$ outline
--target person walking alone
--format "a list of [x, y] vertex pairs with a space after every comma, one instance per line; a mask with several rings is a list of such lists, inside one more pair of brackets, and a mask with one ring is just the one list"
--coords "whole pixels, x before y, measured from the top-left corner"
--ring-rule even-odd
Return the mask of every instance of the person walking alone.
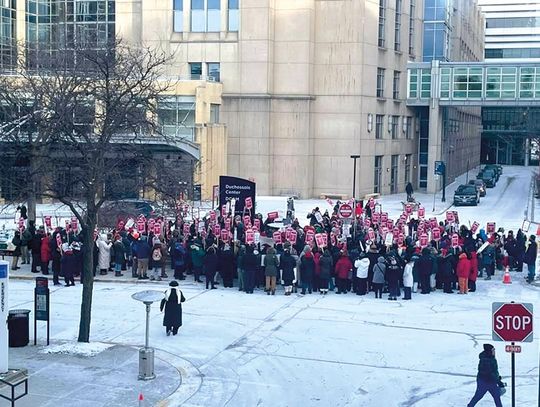
[[181, 303], [186, 301], [182, 292], [178, 287], [178, 281], [171, 281], [169, 284], [169, 288], [165, 292], [165, 298], [161, 300], [160, 309], [161, 311], [165, 310], [164, 315], [163, 324], [166, 328], [166, 333], [168, 337], [171, 333], [175, 336], [182, 325], [182, 307]]
[[500, 390], [501, 384], [497, 362], [495, 356], [495, 348], [490, 344], [484, 344], [483, 347], [484, 351], [479, 354], [479, 359], [477, 379], [477, 386], [475, 394], [466, 407], [474, 407], [484, 396], [488, 391], [493, 398], [496, 407], [502, 407], [502, 403], [500, 398], [501, 394]]

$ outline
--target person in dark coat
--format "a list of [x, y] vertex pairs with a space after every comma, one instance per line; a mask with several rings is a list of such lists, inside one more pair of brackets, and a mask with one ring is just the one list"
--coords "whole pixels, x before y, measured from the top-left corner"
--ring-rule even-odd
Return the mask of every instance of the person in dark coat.
[[32, 255], [31, 272], [34, 273], [38, 273], [37, 266], [41, 267], [42, 262], [41, 259], [41, 241], [44, 235], [44, 231], [40, 229], [40, 230], [36, 231], [33, 236], [30, 242], [30, 246]]
[[244, 270], [245, 288], [245, 292], [248, 294], [252, 294], [255, 286], [255, 277], [259, 263], [259, 258], [254, 252], [253, 246], [246, 246], [246, 254], [242, 258], [242, 269]]
[[65, 242], [62, 246], [62, 248], [61, 271], [64, 276], [65, 282], [65, 287], [74, 286], [75, 284], [74, 279], [74, 275], [76, 271], [77, 267], [77, 258], [74, 256], [72, 248]]
[[304, 254], [301, 259], [300, 264], [300, 278], [302, 285], [302, 290], [301, 294], [305, 294], [307, 289], [309, 294], [313, 293], [312, 292], [313, 277], [314, 273], [315, 265], [312, 253], [309, 248]]
[[502, 384], [499, 375], [497, 362], [495, 356], [495, 348], [490, 344], [483, 344], [484, 351], [479, 354], [479, 359], [477, 379], [477, 386], [475, 394], [466, 407], [474, 407], [483, 397], [488, 391], [491, 395], [495, 403], [496, 407], [502, 407], [500, 388]]
[[418, 268], [421, 290], [422, 288], [421, 294], [429, 294], [431, 290], [430, 281], [430, 277], [432, 270], [433, 265], [433, 261], [430, 255], [430, 252], [428, 248], [423, 248], [421, 257], [418, 260], [416, 264]]
[[388, 282], [389, 295], [388, 300], [397, 300], [397, 297], [400, 296], [399, 289], [399, 282], [402, 277], [403, 273], [402, 269], [394, 256], [390, 256], [389, 259], [388, 264], [386, 268], [386, 278]]
[[234, 252], [229, 244], [225, 244], [219, 255], [220, 271], [223, 281], [223, 286], [226, 288], [233, 288], [234, 270]]
[[126, 256], [125, 255], [125, 248], [120, 235], [116, 235], [114, 245], [113, 243], [114, 253], [115, 275], [117, 277], [124, 276], [121, 272], [123, 264], [124, 264]]
[[171, 333], [175, 336], [182, 325], [182, 307], [181, 303], [186, 301], [182, 291], [178, 287], [178, 281], [171, 281], [169, 284], [170, 288], [165, 291], [165, 298], [161, 300], [160, 309], [164, 313], [163, 324], [166, 328], [166, 333], [168, 337]]
[[328, 291], [328, 286], [332, 273], [333, 264], [333, 260], [331, 256], [329, 251], [326, 249], [323, 254], [324, 255], [320, 258], [319, 265], [320, 269], [319, 282], [319, 290], [322, 295], [326, 295]]
[[531, 235], [529, 239], [529, 245], [525, 253], [524, 257], [524, 261], [527, 265], [528, 273], [527, 280], [528, 284], [533, 282], [536, 274], [535, 267], [537, 255], [537, 246], [536, 239], [535, 235]]
[[19, 269], [18, 264], [18, 260], [21, 255], [21, 248], [22, 242], [20, 234], [20, 232], [16, 230], [14, 236], [12, 240], [12, 244], [15, 246], [15, 250], [13, 252], [12, 265], [11, 270], [17, 270]]
[[283, 285], [285, 289], [285, 295], [291, 295], [293, 286], [293, 284], [296, 279], [295, 273], [296, 261], [290, 252], [290, 249], [286, 249], [284, 253], [280, 259], [280, 265], [282, 280]]
[[214, 279], [217, 267], [218, 261], [218, 257], [213, 246], [210, 246], [204, 258], [204, 269], [206, 280], [206, 289], [216, 289]]
[[406, 189], [407, 199], [408, 201], [412, 198], [413, 194], [413, 186], [411, 182], [408, 182], [405, 189]]
[[448, 254], [440, 257], [440, 271], [442, 279], [442, 286], [444, 293], [452, 294], [454, 292], [452, 288], [452, 282], [454, 278], [451, 260], [452, 254]]

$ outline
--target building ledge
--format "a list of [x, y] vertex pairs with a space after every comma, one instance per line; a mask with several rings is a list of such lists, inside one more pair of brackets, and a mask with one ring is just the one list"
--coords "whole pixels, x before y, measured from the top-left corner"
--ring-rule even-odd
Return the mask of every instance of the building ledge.
[[260, 94], [238, 93], [224, 93], [221, 98], [228, 99], [251, 99], [284, 100], [314, 100], [317, 98], [313, 95], [305, 94]]

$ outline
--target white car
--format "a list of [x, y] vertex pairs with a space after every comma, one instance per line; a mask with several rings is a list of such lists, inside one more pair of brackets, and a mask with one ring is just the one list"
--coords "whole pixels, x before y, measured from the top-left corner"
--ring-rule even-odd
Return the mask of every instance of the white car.
[[0, 230], [0, 255], [11, 255], [11, 254], [16, 248], [14, 244], [12, 242], [13, 239], [15, 234], [15, 230], [11, 230], [7, 229], [9, 230]]

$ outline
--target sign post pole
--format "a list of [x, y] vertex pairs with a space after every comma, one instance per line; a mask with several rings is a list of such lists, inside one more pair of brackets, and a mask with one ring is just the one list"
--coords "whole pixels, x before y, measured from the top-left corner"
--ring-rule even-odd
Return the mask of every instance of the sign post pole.
[[[511, 371], [512, 391], [512, 407], [515, 407], [515, 353], [513, 350], [511, 353]], [[511, 345], [514, 346], [516, 342], [511, 342]]]
[[6, 261], [0, 261], [0, 373], [4, 373], [8, 372], [8, 359], [9, 353], [8, 330], [7, 322], [8, 314], [8, 295], [9, 273], [9, 263]]

